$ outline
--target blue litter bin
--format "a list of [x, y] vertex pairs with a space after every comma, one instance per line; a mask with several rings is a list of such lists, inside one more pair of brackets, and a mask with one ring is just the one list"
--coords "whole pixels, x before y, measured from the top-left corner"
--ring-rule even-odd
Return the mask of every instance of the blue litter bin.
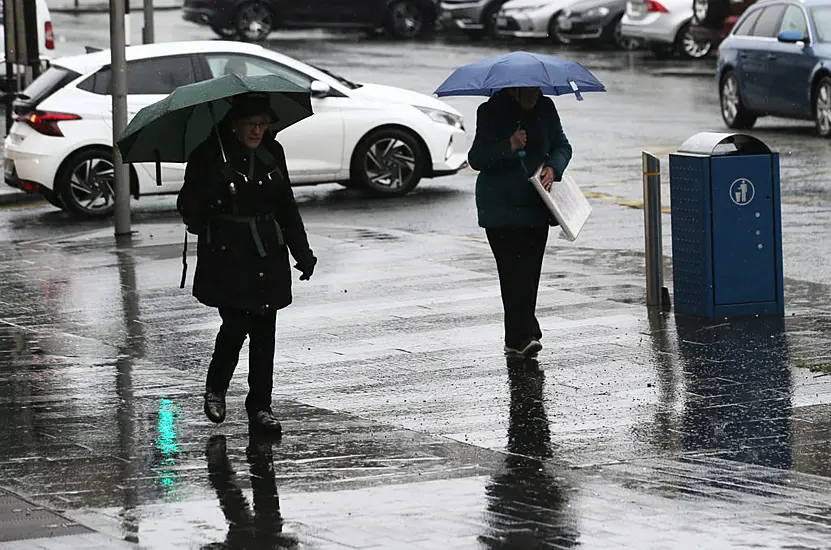
[[712, 319], [743, 316], [784, 314], [784, 304], [779, 171], [779, 155], [773, 152], [760, 140], [744, 134], [700, 133], [688, 139], [670, 159], [672, 254], [675, 310], [679, 314]]

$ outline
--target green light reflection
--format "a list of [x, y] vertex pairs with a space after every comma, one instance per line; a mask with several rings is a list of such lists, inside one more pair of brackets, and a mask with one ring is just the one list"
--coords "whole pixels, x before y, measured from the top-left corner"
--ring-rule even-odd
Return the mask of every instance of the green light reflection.
[[180, 450], [178, 446], [178, 438], [176, 422], [180, 408], [170, 400], [163, 398], [160, 402], [157, 430], [158, 435], [155, 440], [155, 445], [161, 456], [158, 483], [165, 489], [167, 499], [177, 500], [176, 485], [178, 474], [176, 470], [176, 462]]

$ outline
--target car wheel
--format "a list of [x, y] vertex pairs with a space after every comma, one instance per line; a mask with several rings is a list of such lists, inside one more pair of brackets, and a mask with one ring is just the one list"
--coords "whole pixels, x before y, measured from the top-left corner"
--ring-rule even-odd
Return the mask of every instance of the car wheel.
[[111, 151], [97, 148], [84, 150], [71, 155], [63, 165], [56, 179], [56, 190], [59, 195], [64, 206], [72, 213], [85, 218], [105, 217], [111, 214], [115, 208], [113, 156]]
[[237, 34], [236, 28], [232, 27], [225, 28], [221, 28], [212, 24], [210, 27], [213, 32], [221, 38], [225, 39], [229, 39], [236, 38]]
[[725, 0], [693, 0], [694, 21], [699, 25], [712, 26], [721, 26], [725, 16]]
[[568, 45], [572, 43], [572, 40], [562, 35], [558, 24], [558, 20], [562, 12], [558, 12], [553, 15], [549, 22], [548, 29], [549, 38], [556, 44]]
[[689, 59], [702, 59], [708, 56], [712, 49], [712, 41], [708, 40], [698, 40], [694, 35], [691, 28], [691, 24], [687, 23], [680, 30], [676, 38], [675, 48], [682, 57]]
[[274, 28], [274, 14], [268, 5], [262, 2], [256, 1], [244, 3], [237, 11], [235, 17], [236, 34], [243, 40], [251, 42], [257, 42], [265, 40]]
[[408, 131], [396, 129], [383, 129], [372, 132], [364, 138], [356, 148], [353, 157], [351, 170], [353, 182], [359, 182], [366, 188], [377, 194], [385, 196], [404, 196], [417, 186], [425, 171], [426, 156], [419, 141]]
[[390, 33], [397, 39], [412, 39], [420, 37], [426, 34], [429, 29], [429, 18], [420, 4], [413, 0], [400, 0], [393, 3], [389, 8], [388, 23]]
[[622, 14], [604, 30], [606, 41], [611, 43], [616, 49], [627, 51], [633, 51], [639, 49], [640, 45], [641, 45], [639, 39], [627, 37], [622, 34]]
[[817, 84], [814, 94], [814, 112], [817, 131], [820, 136], [826, 138], [831, 138], [831, 77], [827, 76], [823, 76]]
[[738, 79], [734, 72], [727, 72], [721, 80], [720, 91], [720, 102], [722, 118], [728, 127], [734, 129], [748, 129], [752, 128], [758, 117], [747, 110], [742, 101], [739, 86]]

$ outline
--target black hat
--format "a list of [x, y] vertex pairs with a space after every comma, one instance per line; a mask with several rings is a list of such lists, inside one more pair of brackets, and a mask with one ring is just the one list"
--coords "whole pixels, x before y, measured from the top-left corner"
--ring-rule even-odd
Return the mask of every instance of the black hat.
[[244, 118], [257, 115], [268, 115], [271, 119], [271, 123], [276, 122], [279, 118], [272, 108], [268, 94], [264, 93], [254, 92], [235, 96], [231, 100], [232, 107], [225, 117], [230, 120]]

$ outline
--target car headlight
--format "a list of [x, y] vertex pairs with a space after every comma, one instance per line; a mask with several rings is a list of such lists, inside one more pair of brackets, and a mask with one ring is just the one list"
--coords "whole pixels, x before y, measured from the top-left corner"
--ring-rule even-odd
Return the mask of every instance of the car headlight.
[[463, 117], [452, 113], [440, 110], [422, 107], [416, 107], [422, 112], [435, 122], [440, 123], [447, 124], [459, 129], [464, 129], [463, 122]]
[[610, 13], [610, 9], [607, 7], [599, 7], [587, 11], [585, 14], [585, 18], [592, 18], [605, 17]]
[[543, 4], [522, 7], [520, 8], [516, 8], [521, 12], [529, 12], [539, 10], [548, 7], [550, 3], [541, 3]]

